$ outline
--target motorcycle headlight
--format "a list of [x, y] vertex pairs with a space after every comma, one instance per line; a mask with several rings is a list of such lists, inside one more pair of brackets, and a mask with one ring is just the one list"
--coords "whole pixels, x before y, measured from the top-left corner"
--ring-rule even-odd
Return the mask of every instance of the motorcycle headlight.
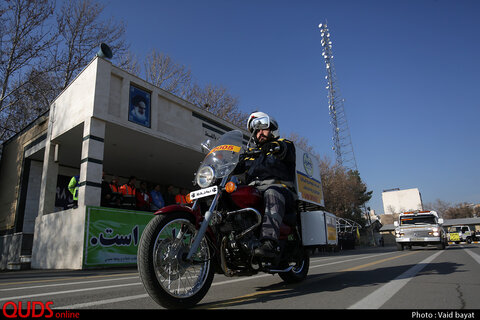
[[202, 166], [198, 171], [196, 177], [196, 181], [198, 185], [202, 188], [205, 188], [209, 186], [213, 181], [215, 176], [213, 168], [209, 166]]

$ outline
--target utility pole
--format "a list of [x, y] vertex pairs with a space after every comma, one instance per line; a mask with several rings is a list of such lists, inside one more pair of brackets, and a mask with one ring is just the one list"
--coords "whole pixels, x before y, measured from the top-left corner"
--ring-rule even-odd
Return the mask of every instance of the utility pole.
[[337, 164], [353, 171], [358, 170], [351, 140], [350, 133], [344, 107], [344, 100], [341, 96], [337, 83], [337, 81], [333, 59], [332, 43], [327, 23], [324, 23], [319, 25], [322, 37], [321, 42], [323, 49], [322, 55], [325, 61], [327, 75], [325, 76], [326, 82], [326, 88], [328, 93], [329, 113], [331, 118], [333, 147], [332, 148], [335, 153]]
[[[336, 158], [336, 164], [352, 171], [358, 171], [358, 169], [352, 143], [344, 106], [344, 100], [341, 96], [337, 81], [333, 59], [333, 54], [331, 36], [328, 27], [327, 22], [318, 25], [321, 32], [322, 55], [324, 59], [326, 68], [326, 87], [328, 94], [328, 106], [331, 119], [332, 131], [333, 148]], [[371, 226], [370, 214], [364, 203], [363, 210], [369, 225]], [[371, 233], [373, 245], [375, 244], [372, 228]]]

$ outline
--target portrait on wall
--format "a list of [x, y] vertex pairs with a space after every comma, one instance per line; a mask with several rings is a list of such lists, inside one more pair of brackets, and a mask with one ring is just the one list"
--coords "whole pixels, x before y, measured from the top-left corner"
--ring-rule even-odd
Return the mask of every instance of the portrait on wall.
[[131, 85], [130, 88], [130, 96], [129, 111], [128, 120], [143, 126], [150, 128], [150, 123], [151, 107], [150, 103], [151, 101], [150, 93]]

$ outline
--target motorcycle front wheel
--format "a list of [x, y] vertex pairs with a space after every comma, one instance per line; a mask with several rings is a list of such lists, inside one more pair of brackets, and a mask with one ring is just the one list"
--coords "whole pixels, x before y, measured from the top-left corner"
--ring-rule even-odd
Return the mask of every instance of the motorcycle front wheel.
[[186, 212], [175, 212], [164, 215], [157, 215], [148, 224], [142, 234], [138, 247], [137, 260], [139, 275], [147, 292], [155, 302], [166, 308], [190, 308], [197, 304], [207, 293], [213, 280], [214, 272], [210, 262], [210, 249], [204, 236], [192, 261], [185, 261], [196, 233], [194, 217]]

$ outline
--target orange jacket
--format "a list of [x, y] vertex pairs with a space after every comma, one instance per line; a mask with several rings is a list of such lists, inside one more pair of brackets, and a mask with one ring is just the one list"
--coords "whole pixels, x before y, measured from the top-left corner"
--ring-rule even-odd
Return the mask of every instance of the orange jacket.
[[124, 195], [130, 195], [135, 196], [136, 194], [135, 190], [136, 191], [135, 187], [133, 187], [127, 184], [125, 184], [120, 187], [120, 193], [122, 193]]
[[121, 193], [121, 187], [112, 183], [108, 186], [110, 186], [112, 192], [115, 193]]
[[179, 204], [187, 204], [186, 197], [186, 196], [181, 194], [177, 194], [175, 198], [176, 203]]

